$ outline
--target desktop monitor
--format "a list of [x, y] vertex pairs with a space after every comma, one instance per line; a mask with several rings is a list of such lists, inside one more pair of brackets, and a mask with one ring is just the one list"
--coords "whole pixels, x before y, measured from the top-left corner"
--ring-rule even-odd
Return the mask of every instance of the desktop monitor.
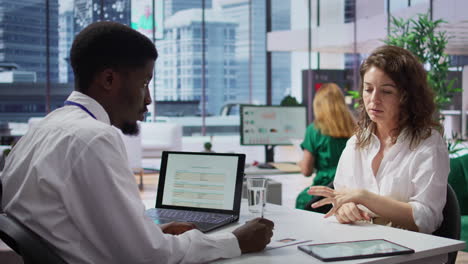
[[277, 145], [292, 145], [292, 139], [302, 139], [305, 134], [307, 122], [306, 106], [273, 106], [251, 105], [241, 105], [240, 110], [240, 132], [241, 145], [264, 145], [266, 153], [266, 162], [273, 162], [273, 147]]

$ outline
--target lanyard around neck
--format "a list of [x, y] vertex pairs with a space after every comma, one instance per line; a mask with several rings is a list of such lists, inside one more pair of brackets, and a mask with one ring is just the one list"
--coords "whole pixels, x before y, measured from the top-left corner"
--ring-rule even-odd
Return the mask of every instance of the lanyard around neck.
[[72, 105], [77, 106], [79, 107], [87, 113], [92, 117], [97, 120], [97, 119], [94, 114], [89, 111], [86, 107], [81, 104], [71, 101], [68, 101], [68, 100], [64, 102], [64, 105]]

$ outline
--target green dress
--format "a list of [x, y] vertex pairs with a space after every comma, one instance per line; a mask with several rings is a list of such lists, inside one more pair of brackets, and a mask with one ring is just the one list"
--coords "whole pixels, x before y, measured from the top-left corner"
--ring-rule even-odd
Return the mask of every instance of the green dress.
[[[307, 128], [304, 140], [301, 145], [301, 148], [307, 150], [313, 154], [314, 158], [314, 165], [316, 169], [316, 175], [311, 185], [327, 185], [333, 181], [340, 156], [346, 145], [348, 138], [336, 138], [320, 133], [311, 123]], [[296, 199], [296, 209], [303, 209], [313, 196], [306, 193], [309, 187], [307, 187], [300, 193]]]

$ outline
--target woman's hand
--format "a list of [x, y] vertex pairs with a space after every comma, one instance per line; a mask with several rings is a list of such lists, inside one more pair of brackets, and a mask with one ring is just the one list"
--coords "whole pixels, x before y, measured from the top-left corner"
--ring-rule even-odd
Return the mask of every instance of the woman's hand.
[[[308, 190], [308, 194], [320, 196], [324, 196], [325, 198], [311, 205], [313, 209], [328, 204], [332, 204], [333, 208], [325, 215], [325, 218], [330, 216], [335, 215], [338, 221], [345, 223], [349, 220], [358, 219], [360, 218], [356, 215], [356, 209], [349, 205], [344, 207], [342, 206], [348, 203], [353, 203], [356, 205], [363, 205], [372, 212], [392, 222], [395, 226], [399, 226], [406, 229], [414, 231], [418, 231], [419, 229], [415, 223], [412, 206], [407, 202], [402, 202], [386, 196], [379, 195], [363, 189], [354, 189], [334, 190], [325, 186], [313, 186]], [[369, 215], [358, 208], [361, 217], [366, 220], [370, 220]]]
[[358, 208], [358, 206], [353, 202], [343, 204], [340, 208], [338, 208], [335, 213], [335, 216], [338, 221], [339, 222], [343, 224], [353, 223], [354, 222], [364, 220], [368, 221], [372, 220], [368, 213]]
[[[333, 208], [325, 215], [325, 218], [336, 214], [338, 209], [340, 209], [344, 204], [348, 203], [361, 204], [361, 202], [368, 193], [366, 190], [342, 190], [338, 191], [330, 188], [326, 186], [313, 186], [308, 190], [308, 194], [313, 195], [321, 196], [325, 197], [325, 198], [311, 205], [313, 209], [327, 204], [332, 204]], [[346, 218], [350, 214], [354, 214], [354, 210], [349, 208], [347, 209], [342, 209], [346, 211]], [[340, 211], [341, 215], [344, 216], [344, 211]]]

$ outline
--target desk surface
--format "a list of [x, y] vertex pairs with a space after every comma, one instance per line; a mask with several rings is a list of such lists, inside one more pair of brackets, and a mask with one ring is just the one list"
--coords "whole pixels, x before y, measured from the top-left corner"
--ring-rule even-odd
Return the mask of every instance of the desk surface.
[[[334, 218], [324, 219], [323, 215], [305, 211], [287, 208], [268, 203], [265, 217], [275, 221], [275, 227], [273, 240], [281, 239], [291, 237], [301, 239], [312, 239], [312, 243], [319, 243], [383, 238], [414, 249], [416, 253], [409, 255], [394, 256], [383, 258], [374, 258], [337, 262], [332, 263], [391, 263], [414, 262], [418, 263], [418, 260], [424, 259], [421, 263], [429, 263], [433, 260], [441, 264], [445, 259], [448, 252], [456, 251], [464, 249], [465, 245], [463, 241], [454, 240], [383, 226], [364, 223], [352, 225], [346, 225], [338, 223]], [[217, 261], [216, 263], [317, 263], [324, 263], [298, 250], [296, 245], [292, 246], [269, 250], [253, 254], [247, 254], [237, 258]], [[245, 200], [241, 207], [241, 216], [238, 224], [221, 229], [215, 232], [222, 232], [231, 231], [252, 217], [246, 210], [246, 203]]]
[[[464, 249], [466, 244], [462, 241], [454, 240], [383, 226], [364, 223], [351, 225], [339, 224], [334, 218], [324, 219], [322, 214], [288, 208], [272, 204], [267, 204], [265, 217], [274, 221], [275, 225], [273, 240], [277, 240], [285, 238], [309, 239], [314, 240], [309, 243], [318, 243], [374, 239], [386, 239], [416, 250], [414, 254], [406, 255], [335, 262], [331, 263], [345, 263], [349, 264], [360, 263], [377, 263], [381, 264], [402, 263], [441, 263], [446, 260], [447, 253]], [[297, 249], [296, 245], [264, 251], [257, 253], [245, 254], [238, 258], [219, 260], [214, 263], [324, 263], [319, 260]], [[229, 232], [255, 216], [247, 211], [247, 202], [243, 200], [239, 222], [220, 229], [214, 232]], [[145, 205], [149, 208], [154, 207], [154, 200], [145, 201]]]

